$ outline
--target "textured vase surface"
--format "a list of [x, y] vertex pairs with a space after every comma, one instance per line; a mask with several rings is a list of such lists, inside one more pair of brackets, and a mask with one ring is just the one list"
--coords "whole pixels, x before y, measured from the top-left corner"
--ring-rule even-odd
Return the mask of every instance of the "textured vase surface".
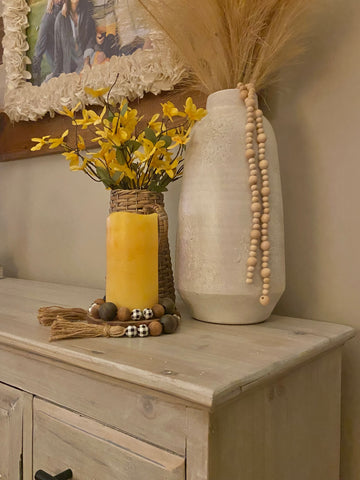
[[261, 305], [259, 299], [262, 293], [261, 264], [261, 252], [258, 250], [258, 263], [255, 268], [253, 284], [246, 284], [247, 260], [249, 255], [250, 235], [252, 224], [251, 199], [248, 162], [245, 157], [245, 138], [246, 108], [240, 97], [238, 89], [228, 89], [211, 94], [207, 101], [208, 115], [195, 126], [187, 149], [179, 205], [177, 242], [176, 249], [176, 285], [181, 296], [194, 318], [208, 322], [230, 324], [249, 324], [261, 322], [269, 317], [285, 288], [285, 276], [283, 214], [280, 175], [276, 141], [271, 125], [264, 117], [263, 127], [267, 136], [266, 157], [269, 162], [270, 212], [269, 229], [271, 282], [268, 306]]

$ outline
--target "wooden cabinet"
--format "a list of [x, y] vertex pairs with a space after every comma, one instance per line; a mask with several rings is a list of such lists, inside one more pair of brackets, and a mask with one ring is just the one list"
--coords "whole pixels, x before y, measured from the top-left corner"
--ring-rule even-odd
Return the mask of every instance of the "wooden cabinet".
[[23, 472], [23, 456], [24, 446], [28, 455], [31, 447], [31, 396], [21, 391], [6, 385], [0, 384], [0, 480], [9, 480], [22, 478]]
[[50, 472], [61, 472], [71, 467], [74, 479], [128, 480], [132, 479], [163, 480], [185, 480], [184, 458], [173, 454], [149, 444], [95, 421], [42, 400], [34, 399], [34, 421], [33, 466], [34, 472], [40, 469]]
[[0, 478], [8, 480], [31, 480], [39, 468], [54, 475], [71, 468], [75, 480], [302, 480], [338, 480], [339, 470], [341, 346], [353, 336], [353, 330], [346, 326], [275, 316], [263, 324], [248, 326], [230, 326], [207, 324], [192, 320], [184, 313], [180, 329], [176, 334], [150, 338], [76, 339], [48, 343], [49, 329], [38, 325], [36, 315], [39, 306], [60, 304], [85, 307], [102, 293], [94, 290], [3, 278], [0, 282]]

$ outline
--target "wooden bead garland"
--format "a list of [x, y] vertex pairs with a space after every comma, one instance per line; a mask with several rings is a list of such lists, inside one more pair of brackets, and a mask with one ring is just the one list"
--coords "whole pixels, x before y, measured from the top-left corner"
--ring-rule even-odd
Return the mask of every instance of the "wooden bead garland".
[[249, 184], [251, 195], [252, 226], [250, 236], [249, 255], [247, 261], [247, 265], [246, 284], [253, 284], [255, 268], [258, 263], [257, 255], [259, 250], [261, 251], [261, 268], [260, 273], [262, 280], [262, 293], [259, 299], [261, 305], [266, 306], [269, 302], [270, 280], [271, 271], [269, 267], [270, 251], [270, 244], [268, 232], [268, 227], [270, 216], [270, 211], [269, 194], [270, 194], [268, 170], [268, 161], [266, 158], [266, 144], [267, 138], [263, 128], [263, 112], [258, 108], [256, 92], [253, 84], [249, 83], [246, 85], [240, 82], [237, 86], [240, 92], [240, 97], [245, 103], [247, 114], [247, 121], [245, 127], [245, 154], [249, 167]]

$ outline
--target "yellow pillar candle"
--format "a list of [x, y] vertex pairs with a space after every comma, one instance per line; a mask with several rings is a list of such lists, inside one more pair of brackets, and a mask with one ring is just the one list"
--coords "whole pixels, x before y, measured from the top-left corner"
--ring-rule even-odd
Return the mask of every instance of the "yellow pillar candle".
[[158, 217], [156, 213], [147, 215], [125, 212], [112, 212], [107, 219], [107, 265], [106, 288], [106, 301], [115, 303], [117, 307], [124, 306], [131, 310], [135, 308], [150, 308], [158, 302]]

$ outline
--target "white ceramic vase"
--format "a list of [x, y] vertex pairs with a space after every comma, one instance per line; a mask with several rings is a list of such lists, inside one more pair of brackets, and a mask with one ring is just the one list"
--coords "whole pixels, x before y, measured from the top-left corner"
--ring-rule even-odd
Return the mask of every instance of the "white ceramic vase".
[[246, 284], [247, 263], [250, 241], [250, 233], [252, 225], [251, 196], [249, 185], [249, 169], [245, 154], [245, 137], [246, 109], [237, 89], [217, 91], [208, 97], [207, 104], [208, 115], [195, 126], [187, 149], [179, 205], [175, 269], [177, 289], [194, 318], [208, 322], [228, 324], [251, 324], [263, 321], [269, 317], [285, 288], [285, 277], [283, 213], [280, 176], [276, 140], [270, 123], [264, 118], [263, 127], [267, 136], [266, 157], [269, 162], [270, 210], [269, 226], [271, 283], [269, 305], [263, 306], [259, 301], [262, 290], [262, 281], [260, 275], [261, 262], [256, 266], [253, 284]]

